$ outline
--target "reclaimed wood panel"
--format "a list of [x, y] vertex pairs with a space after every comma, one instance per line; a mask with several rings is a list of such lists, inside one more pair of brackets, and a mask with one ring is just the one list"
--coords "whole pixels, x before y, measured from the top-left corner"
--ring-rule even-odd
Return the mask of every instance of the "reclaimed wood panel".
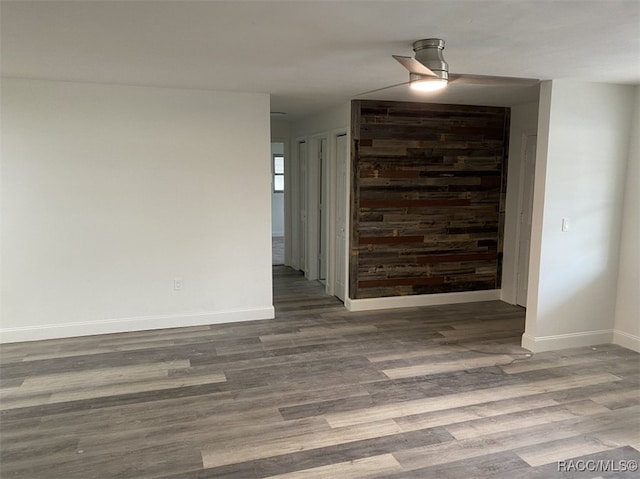
[[350, 297], [355, 299], [389, 296], [483, 290], [500, 288], [506, 173], [510, 113], [508, 108], [362, 100], [352, 102], [352, 149]]

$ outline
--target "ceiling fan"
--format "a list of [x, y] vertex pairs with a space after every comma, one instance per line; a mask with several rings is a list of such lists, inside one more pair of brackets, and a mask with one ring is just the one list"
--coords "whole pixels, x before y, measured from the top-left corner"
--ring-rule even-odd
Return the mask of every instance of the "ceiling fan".
[[449, 66], [443, 56], [443, 50], [445, 46], [445, 40], [432, 38], [417, 41], [413, 43], [414, 57], [394, 55], [391, 56], [409, 71], [409, 81], [366, 92], [360, 95], [369, 94], [409, 84], [412, 90], [424, 92], [436, 91], [446, 87], [450, 83], [501, 86], [532, 86], [539, 83], [538, 79], [478, 75], [449, 73]]

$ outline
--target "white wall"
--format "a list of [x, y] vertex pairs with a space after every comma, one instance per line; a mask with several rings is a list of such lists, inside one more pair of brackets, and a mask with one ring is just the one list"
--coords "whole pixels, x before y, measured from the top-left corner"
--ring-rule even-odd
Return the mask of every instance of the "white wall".
[[[631, 130], [634, 87], [567, 81], [555, 81], [542, 83], [540, 99], [532, 240], [526, 327], [522, 346], [537, 351], [611, 342], [613, 335], [624, 181]], [[561, 230], [563, 217], [569, 219], [570, 229], [567, 233]]]
[[[273, 317], [270, 252], [270, 171], [268, 159], [270, 150], [269, 95], [8, 79], [2, 80], [2, 341], [15, 341]], [[173, 291], [173, 278], [183, 278], [183, 291]]]
[[277, 119], [271, 118], [270, 125], [271, 123], [271, 137], [272, 141], [282, 141], [289, 138], [290, 132], [290, 126], [289, 122], [281, 119]]
[[[272, 236], [284, 236], [285, 224], [284, 216], [285, 218], [284, 205], [284, 192], [274, 192], [272, 183], [271, 203], [272, 225]], [[273, 142], [271, 145], [271, 159], [275, 154], [284, 155], [285, 153], [285, 144], [281, 142]]]
[[332, 108], [322, 111], [317, 114], [295, 122], [291, 124], [290, 128], [291, 134], [291, 138], [295, 139], [303, 137], [308, 137], [341, 129], [346, 129], [350, 126], [351, 110], [351, 106], [350, 102], [344, 102]]
[[516, 284], [518, 268], [517, 260], [518, 252], [519, 196], [521, 185], [524, 140], [524, 136], [530, 134], [536, 134], [537, 128], [538, 102], [515, 105], [511, 107], [510, 135], [507, 171], [507, 185], [503, 253], [501, 299], [512, 304], [516, 304]]
[[614, 338], [615, 343], [640, 352], [640, 216], [640, 87], [636, 86], [635, 91], [635, 103], [634, 116], [631, 131], [632, 131], [626, 175], [626, 181], [622, 225], [617, 290]]

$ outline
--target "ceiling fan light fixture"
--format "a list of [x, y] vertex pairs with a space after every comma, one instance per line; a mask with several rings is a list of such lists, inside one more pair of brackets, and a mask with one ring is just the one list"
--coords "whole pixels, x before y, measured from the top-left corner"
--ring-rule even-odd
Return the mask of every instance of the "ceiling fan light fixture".
[[533, 87], [538, 85], [541, 80], [535, 79], [488, 76], [468, 74], [455, 74], [449, 75], [449, 66], [442, 55], [445, 45], [444, 40], [436, 38], [429, 38], [413, 42], [414, 57], [395, 55], [391, 56], [409, 72], [409, 81], [367, 92], [369, 94], [400, 86], [409, 84], [411, 90], [419, 92], [433, 92], [445, 88], [451, 80], [456, 85], [472, 84], [494, 86], [499, 85], [519, 87]]
[[445, 47], [445, 41], [441, 39], [432, 38], [430, 39], [419, 40], [413, 43], [413, 49], [415, 53], [415, 59], [417, 60], [439, 77], [444, 78], [448, 78], [449, 65], [445, 60], [443, 56], [443, 51]]
[[448, 80], [434, 77], [427, 77], [427, 78], [412, 80], [410, 83], [410, 88], [415, 91], [422, 92], [432, 92], [440, 90], [446, 87], [448, 83]]

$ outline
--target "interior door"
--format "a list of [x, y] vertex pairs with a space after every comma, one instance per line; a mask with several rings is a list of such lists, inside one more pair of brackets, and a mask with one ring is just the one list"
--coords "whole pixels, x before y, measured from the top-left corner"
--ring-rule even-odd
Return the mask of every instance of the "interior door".
[[346, 220], [347, 210], [346, 206], [347, 190], [346, 176], [347, 170], [347, 135], [341, 135], [336, 138], [336, 207], [335, 220], [336, 242], [335, 265], [335, 295], [344, 302], [345, 298], [346, 268]]
[[299, 254], [299, 263], [301, 271], [308, 273], [306, 257], [307, 255], [307, 239], [308, 235], [307, 226], [307, 207], [308, 203], [307, 192], [307, 147], [306, 142], [298, 142], [299, 185], [299, 195], [298, 199], [300, 216], [299, 221], [300, 227], [299, 231], [300, 233], [298, 238], [299, 244], [298, 250]]
[[318, 243], [319, 247], [318, 258], [318, 279], [322, 281], [326, 280], [327, 272], [327, 252], [328, 248], [327, 221], [327, 212], [326, 208], [327, 200], [327, 186], [325, 178], [327, 168], [326, 147], [327, 141], [325, 137], [319, 140], [318, 163], [319, 213], [318, 217], [319, 221], [318, 234], [319, 234]]
[[529, 257], [531, 242], [531, 227], [533, 203], [534, 175], [537, 136], [533, 135], [527, 135], [525, 141], [524, 157], [523, 166], [523, 178], [521, 192], [519, 218], [520, 222], [519, 227], [518, 263], [517, 284], [516, 303], [526, 308], [528, 283]]

